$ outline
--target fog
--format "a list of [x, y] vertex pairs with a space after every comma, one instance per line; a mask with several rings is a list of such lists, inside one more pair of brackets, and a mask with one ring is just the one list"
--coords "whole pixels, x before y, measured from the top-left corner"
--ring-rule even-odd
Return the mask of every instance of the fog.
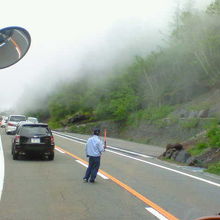
[[4, 2], [4, 11], [0, 13], [1, 24], [1, 28], [8, 26], [21, 26], [27, 29], [31, 35], [32, 41], [31, 47], [26, 56], [18, 63], [6, 69], [0, 70], [1, 77], [0, 96], [1, 103], [0, 107], [0, 111], [12, 109], [14, 112], [23, 110], [27, 107], [33, 107], [38, 106], [38, 99], [48, 94], [55, 89], [60, 83], [71, 80], [86, 72], [91, 72], [91, 74], [107, 74], [106, 70], [118, 65], [121, 66], [128, 64], [135, 55], [143, 56], [159, 47], [164, 45], [164, 41], [170, 30], [174, 14], [177, 7], [187, 7], [187, 5], [192, 4], [194, 8], [203, 9], [212, 0], [196, 0], [192, 1], [186, 0], [134, 0], [113, 0], [109, 1], [105, 0], [85, 0], [79, 1], [73, 0], [51, 1], [53, 0], [42, 1], [20, 0], [16, 2]]

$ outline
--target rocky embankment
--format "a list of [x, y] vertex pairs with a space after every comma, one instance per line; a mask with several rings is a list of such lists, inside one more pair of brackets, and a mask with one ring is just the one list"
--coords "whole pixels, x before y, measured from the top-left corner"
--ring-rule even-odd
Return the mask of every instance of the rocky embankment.
[[172, 160], [179, 163], [188, 165], [189, 166], [195, 166], [207, 168], [209, 164], [218, 162], [219, 160], [220, 162], [220, 148], [211, 148], [206, 150], [202, 155], [196, 156], [192, 156], [187, 150], [187, 145], [176, 143], [178, 144], [167, 144], [165, 152], [161, 155], [158, 157], [161, 159], [167, 159]]

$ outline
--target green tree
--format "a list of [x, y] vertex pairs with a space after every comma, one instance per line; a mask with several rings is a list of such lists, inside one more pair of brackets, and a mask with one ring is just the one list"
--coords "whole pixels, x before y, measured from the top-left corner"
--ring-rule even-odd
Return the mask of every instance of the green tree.
[[213, 15], [220, 15], [220, 0], [215, 0], [214, 2], [209, 5], [206, 11], [208, 14]]

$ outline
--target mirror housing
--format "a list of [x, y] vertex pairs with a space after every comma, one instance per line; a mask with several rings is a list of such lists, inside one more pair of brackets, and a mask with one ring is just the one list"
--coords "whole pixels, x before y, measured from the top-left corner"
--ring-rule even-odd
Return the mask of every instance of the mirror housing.
[[16, 63], [25, 56], [30, 47], [31, 42], [31, 38], [29, 33], [28, 32], [28, 31], [23, 28], [14, 26], [10, 27], [8, 27], [1, 29], [0, 30], [0, 69], [2, 69], [10, 66]]

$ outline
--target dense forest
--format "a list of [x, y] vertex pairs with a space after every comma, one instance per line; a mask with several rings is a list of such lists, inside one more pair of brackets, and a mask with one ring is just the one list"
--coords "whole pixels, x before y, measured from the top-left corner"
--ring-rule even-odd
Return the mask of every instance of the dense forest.
[[87, 122], [109, 120], [122, 121], [126, 122], [145, 119], [163, 118], [173, 110], [176, 105], [189, 101], [198, 96], [220, 86], [220, 0], [215, 0], [209, 5], [205, 11], [198, 11], [190, 8], [182, 10], [177, 8], [172, 24], [172, 30], [165, 41], [165, 46], [160, 47], [144, 57], [136, 55], [128, 66], [121, 68], [111, 68], [105, 76], [101, 74], [90, 74], [93, 70], [70, 82], [61, 85], [47, 99], [42, 101], [43, 110], [32, 111], [28, 113], [37, 116], [44, 120], [49, 120], [50, 125], [55, 128], [61, 127], [76, 115], [84, 115]]

